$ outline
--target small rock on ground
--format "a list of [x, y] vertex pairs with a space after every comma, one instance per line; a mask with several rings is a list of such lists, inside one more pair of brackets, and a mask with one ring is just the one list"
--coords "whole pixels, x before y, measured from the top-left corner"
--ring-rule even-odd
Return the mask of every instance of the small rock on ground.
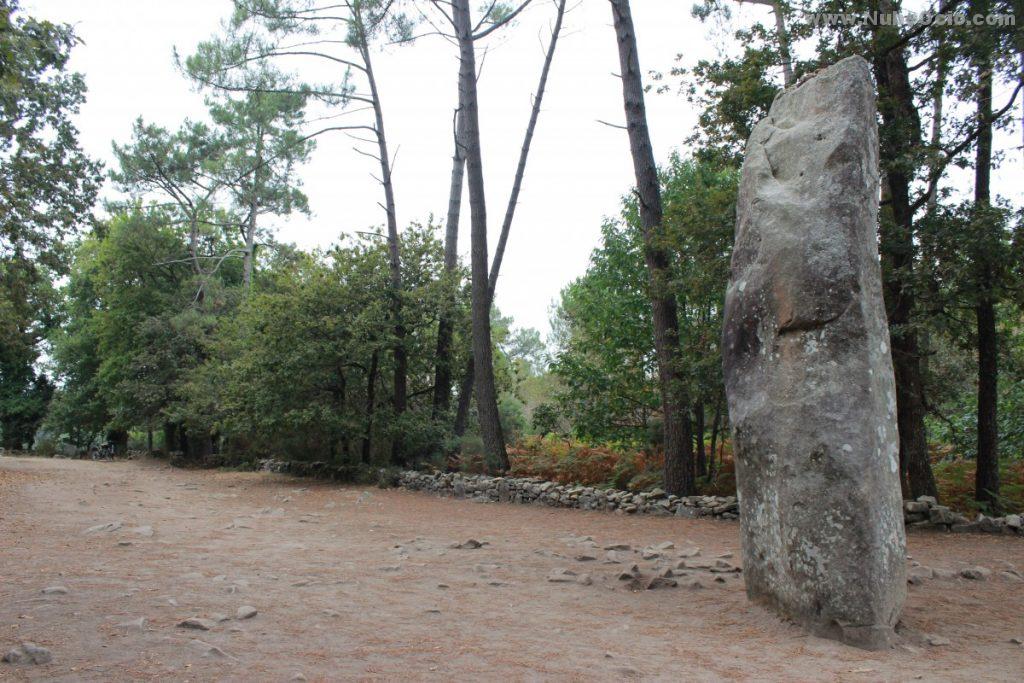
[[203, 656], [222, 657], [227, 657], [228, 655], [220, 648], [216, 646], [197, 639], [190, 641], [190, 646], [201, 652]]
[[961, 569], [960, 574], [963, 578], [974, 580], [986, 580], [991, 574], [991, 570], [980, 566], [976, 566], [972, 567], [968, 567]]
[[197, 630], [209, 631], [215, 625], [213, 621], [192, 617], [184, 620], [178, 623], [178, 627]]
[[239, 620], [243, 620], [248, 619], [254, 617], [258, 613], [256, 609], [251, 606], [245, 605], [238, 608], [236, 612], [236, 618]]
[[23, 663], [37, 665], [47, 664], [53, 661], [53, 656], [50, 650], [44, 647], [39, 646], [34, 643], [25, 641], [21, 645], [11, 650], [3, 656], [2, 661], [7, 663], [16, 664]]

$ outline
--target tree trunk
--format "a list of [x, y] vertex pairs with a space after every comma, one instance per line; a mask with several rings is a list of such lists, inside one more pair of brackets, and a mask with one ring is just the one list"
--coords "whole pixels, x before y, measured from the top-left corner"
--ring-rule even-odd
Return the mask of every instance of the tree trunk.
[[447, 280], [447, 289], [438, 324], [432, 408], [432, 416], [435, 420], [448, 411], [451, 402], [453, 317], [456, 300], [455, 293], [457, 285], [453, 280], [458, 264], [458, 234], [465, 166], [465, 117], [458, 111], [456, 118], [449, 199], [444, 246], [444, 275]]
[[378, 369], [378, 352], [376, 349], [372, 352], [370, 366], [367, 375], [365, 418], [366, 425], [362, 445], [361, 461], [365, 465], [369, 465], [371, 457], [372, 434], [374, 415], [375, 391], [375, 386]]
[[[978, 82], [976, 100], [979, 134], [977, 138], [975, 172], [975, 209], [983, 231], [984, 238], [976, 241], [976, 267], [978, 271], [978, 299], [975, 307], [978, 350], [977, 430], [976, 479], [975, 499], [988, 504], [990, 513], [999, 514], [998, 423], [998, 337], [996, 327], [994, 277], [990, 254], [985, 246], [988, 240], [986, 213], [991, 201], [990, 179], [992, 160], [992, 61], [988, 46], [981, 46], [981, 53], [975, 58]], [[988, 2], [980, 2], [975, 13], [984, 14], [988, 7]]]
[[151, 456], [153, 452], [153, 433], [152, 428], [147, 428], [147, 454]]
[[[378, 156], [381, 172], [380, 181], [384, 189], [390, 276], [391, 310], [394, 328], [395, 342], [393, 351], [394, 359], [393, 405], [396, 416], [404, 413], [407, 407], [407, 384], [408, 362], [405, 345], [406, 331], [403, 323], [401, 298], [402, 280], [400, 257], [400, 245], [391, 172], [391, 164], [385, 132], [383, 113], [369, 49], [369, 39], [364, 27], [362, 15], [356, 10], [355, 19], [360, 38], [360, 50], [374, 111]], [[406, 464], [406, 455], [402, 437], [398, 433], [392, 443], [392, 464], [400, 466]]]
[[[935, 82], [932, 88], [933, 117], [930, 144], [931, 148], [936, 151], [940, 149], [943, 120], [944, 96], [944, 89], [946, 80], [947, 60], [944, 51], [943, 40], [940, 36], [936, 44], [936, 65]], [[927, 207], [929, 211], [933, 211], [937, 204], [938, 182], [930, 187], [928, 196]]]
[[497, 403], [497, 395], [493, 371], [492, 348], [489, 309], [487, 230], [486, 210], [478, 112], [474, 44], [468, 0], [452, 0], [452, 13], [460, 49], [459, 100], [461, 113], [466, 119], [467, 169], [471, 216], [471, 308], [475, 385], [481, 433], [486, 457], [501, 470], [507, 470], [509, 465]]
[[453, 430], [456, 437], [460, 437], [464, 435], [468, 426], [470, 406], [473, 394], [473, 389], [475, 370], [472, 354], [470, 354], [465, 367], [460, 385], [456, 412]]
[[629, 0], [610, 0], [618, 47], [625, 114], [636, 180], [636, 194], [640, 214], [646, 266], [648, 271], [655, 347], [657, 358], [663, 417], [665, 459], [664, 470], [664, 488], [670, 494], [689, 495], [694, 491], [692, 440], [684, 377], [681, 373], [677, 307], [674, 296], [668, 291], [669, 255], [661, 245], [662, 211], [659, 183], [647, 124], [641, 75]]
[[707, 476], [709, 481], [714, 478], [715, 468], [715, 455], [716, 447], [720, 431], [722, 411], [721, 398], [715, 402], [715, 410], [712, 423], [707, 469]]
[[696, 452], [697, 459], [696, 461], [697, 475], [703, 477], [707, 476], [707, 462], [704, 437], [705, 435], [705, 408], [703, 402], [698, 402], [695, 406], [694, 413]]
[[260, 172], [263, 162], [263, 149], [264, 143], [262, 131], [258, 129], [255, 156], [255, 166], [250, 190], [249, 207], [249, 214], [244, 236], [245, 240], [245, 248], [243, 264], [243, 287], [247, 297], [251, 289], [251, 285], [254, 259], [255, 239], [257, 229], [259, 202], [260, 178]]
[[[498, 279], [525, 172], [526, 165], [540, 111], [553, 58], [562, 26], [567, 0], [559, 0], [556, 17], [537, 88], [524, 138], [510, 195], [490, 270], [488, 278], [488, 317], [495, 294]], [[472, 355], [467, 362], [460, 390], [454, 428], [455, 436], [463, 436], [468, 422], [469, 405], [472, 397], [475, 376], [475, 364]]]
[[171, 423], [164, 423], [163, 430], [165, 455], [169, 455], [173, 451], [179, 450], [179, 445], [177, 437], [177, 428], [175, 424]]
[[[879, 131], [881, 164], [884, 174], [891, 215], [880, 217], [881, 237], [880, 244], [885, 302], [887, 307], [896, 390], [897, 416], [900, 446], [900, 468], [907, 476], [900, 478], [911, 497], [926, 495], [937, 497], [937, 491], [929, 462], [924, 418], [925, 408], [918, 335], [913, 326], [912, 315], [916, 297], [912, 287], [914, 261], [916, 248], [913, 237], [913, 214], [910, 202], [911, 173], [907, 173], [905, 160], [921, 142], [920, 119], [914, 103], [905, 54], [902, 49], [887, 49], [899, 35], [889, 27], [875, 33], [873, 65], [879, 92], [879, 105], [882, 121]], [[892, 12], [891, 2], [881, 2], [877, 9], [882, 12]]]

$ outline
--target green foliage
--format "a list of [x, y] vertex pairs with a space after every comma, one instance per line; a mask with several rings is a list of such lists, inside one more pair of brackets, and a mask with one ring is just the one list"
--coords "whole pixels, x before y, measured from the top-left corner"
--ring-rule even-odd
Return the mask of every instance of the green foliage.
[[[621, 220], [606, 222], [602, 229], [602, 245], [593, 252], [587, 273], [564, 289], [554, 323], [557, 349], [551, 368], [565, 386], [559, 393], [560, 403], [578, 436], [599, 440], [614, 439], [636, 444], [649, 443], [649, 428], [658, 410], [659, 397], [655, 374], [653, 334], [638, 217], [632, 200], [625, 201]], [[679, 305], [681, 343], [689, 393], [697, 401], [713, 406], [721, 394], [719, 339], [722, 307], [731, 248], [737, 174], [730, 167], [674, 156], [662, 174], [665, 244], [675, 256], [669, 285]]]
[[52, 383], [38, 368], [41, 342], [55, 322], [55, 296], [51, 281], [67, 269], [66, 240], [92, 219], [90, 213], [99, 185], [99, 165], [85, 156], [77, 143], [78, 132], [71, 120], [84, 100], [85, 86], [81, 74], [67, 72], [68, 59], [77, 40], [71, 28], [20, 15], [18, 1], [0, 1], [0, 211], [0, 440], [8, 448], [30, 447], [54, 389]]
[[534, 409], [532, 416], [532, 427], [535, 433], [544, 436], [551, 434], [558, 434], [561, 429], [561, 414], [556, 404], [546, 402], [539, 405]]
[[390, 318], [387, 251], [381, 241], [363, 238], [336, 247], [325, 253], [297, 254], [269, 269], [256, 293], [238, 309], [237, 315], [221, 322], [209, 346], [209, 358], [190, 378], [184, 389], [188, 414], [208, 420], [206, 427], [225, 438], [233, 450], [296, 459], [360, 460], [365, 456], [384, 460], [390, 441], [400, 435], [413, 453], [423, 454], [440, 439], [429, 413], [429, 385], [435, 331], [432, 324], [440, 293], [441, 249], [433, 227], [412, 226], [405, 231], [402, 256], [405, 269], [404, 308], [408, 329], [412, 406], [403, 415], [395, 416], [389, 403], [390, 350], [395, 343]]
[[4, 181], [0, 186], [0, 253], [5, 258], [27, 258], [47, 267], [59, 269], [62, 265], [64, 238], [74, 234], [82, 223], [87, 222], [99, 184], [99, 165], [85, 156], [77, 145], [78, 132], [72, 122], [85, 98], [85, 85], [82, 75], [66, 71], [71, 50], [78, 42], [70, 26], [55, 24], [20, 15], [18, 1], [7, 0], [0, 4], [0, 160]]

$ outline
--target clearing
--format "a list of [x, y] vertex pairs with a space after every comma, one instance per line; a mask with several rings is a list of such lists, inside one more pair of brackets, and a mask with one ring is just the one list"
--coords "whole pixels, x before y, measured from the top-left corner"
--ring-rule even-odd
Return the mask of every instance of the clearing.
[[[1018, 680], [1024, 668], [1024, 647], [1009, 640], [1024, 637], [1024, 583], [1004, 569], [1024, 569], [1024, 544], [1017, 538], [910, 533], [909, 554], [924, 566], [955, 571], [978, 564], [992, 571], [987, 579], [937, 578], [910, 587], [903, 620], [905, 641], [889, 652], [869, 653], [810, 636], [746, 602], [740, 577], [695, 570], [676, 587], [635, 591], [617, 577], [634, 563], [653, 568], [658, 560], [642, 561], [636, 550], [672, 540], [671, 559], [690, 544], [702, 547], [702, 560], [738, 552], [738, 525], [729, 522], [645, 517], [442, 499], [419, 493], [328, 485], [271, 474], [173, 470], [156, 461], [112, 463], [4, 457], [0, 461], [0, 649], [4, 652], [27, 640], [51, 649], [54, 662], [42, 665], [0, 664], [0, 679], [127, 680], [169, 678], [174, 680], [499, 679], [605, 680], [631, 678], [675, 680]], [[548, 581], [560, 568], [591, 575], [592, 584]], [[605, 563], [608, 544], [630, 544], [623, 564]], [[178, 624], [192, 616], [208, 621], [209, 630], [186, 629]], [[487, 543], [476, 550], [450, 547], [469, 538]], [[241, 606], [254, 606], [258, 614], [242, 620], [235, 616]], [[950, 644], [928, 645], [928, 636]], [[696, 577], [704, 588], [686, 587]]]

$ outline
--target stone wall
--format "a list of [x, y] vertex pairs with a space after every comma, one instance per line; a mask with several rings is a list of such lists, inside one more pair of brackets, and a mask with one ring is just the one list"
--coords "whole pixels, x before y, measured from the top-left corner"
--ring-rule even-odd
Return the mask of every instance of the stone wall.
[[[685, 517], [711, 517], [726, 520], [736, 520], [740, 516], [736, 496], [699, 496], [679, 497], [667, 494], [660, 489], [640, 493], [570, 484], [561, 484], [536, 478], [494, 477], [483, 475], [443, 472], [403, 471], [389, 481], [382, 477], [382, 483], [444, 496], [472, 499], [483, 502], [501, 502], [593, 510], [615, 511], [621, 514], [646, 514]], [[938, 505], [934, 498], [923, 496], [915, 501], [904, 501], [904, 520], [908, 528], [931, 528], [962, 532], [1008, 533], [1024, 536], [1022, 515], [1014, 514], [999, 518], [980, 516], [974, 522], [945, 506]], [[355, 472], [352, 466], [335, 466], [322, 462], [263, 460], [258, 464], [261, 470], [335, 481], [351, 481]]]
[[680, 497], [667, 494], [658, 488], [645, 492], [635, 492], [570, 484], [565, 485], [534, 478], [495, 477], [454, 473], [429, 473], [406, 471], [399, 476], [399, 484], [404, 488], [485, 501], [519, 503], [533, 503], [555, 507], [613, 511], [625, 514], [649, 514], [665, 516], [694, 517], [708, 516], [729, 519], [738, 519], [738, 503], [735, 496], [696, 496]]

